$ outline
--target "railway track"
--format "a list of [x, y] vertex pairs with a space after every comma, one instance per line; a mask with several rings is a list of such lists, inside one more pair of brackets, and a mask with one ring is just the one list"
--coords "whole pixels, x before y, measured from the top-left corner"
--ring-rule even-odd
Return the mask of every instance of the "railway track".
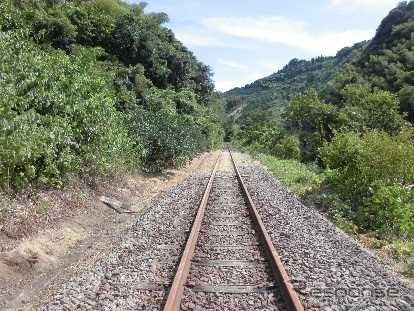
[[232, 155], [229, 149], [229, 153], [233, 166], [233, 174], [217, 173], [218, 161], [216, 162], [201, 202], [165, 304], [164, 311], [183, 310], [303, 310], [303, 307], [289, 282], [289, 278], [266, 230], [241, 176]]
[[[155, 204], [139, 217], [135, 225], [128, 229], [120, 245], [115, 247], [109, 255], [96, 262], [94, 266], [66, 281], [53, 297], [46, 297], [40, 309], [44, 311], [79, 310], [101, 311], [106, 310], [223, 310], [227, 311], [246, 310], [340, 310], [344, 309], [373, 310], [412, 310], [413, 288], [382, 268], [380, 262], [313, 210], [303, 205], [277, 184], [270, 175], [262, 169], [248, 164], [239, 169], [246, 175], [241, 176], [229, 153], [223, 152], [224, 160], [216, 164], [212, 175], [203, 174], [192, 176], [172, 189]], [[278, 243], [284, 255], [289, 253], [289, 270], [299, 279], [306, 283], [300, 294], [301, 302], [293, 290], [287, 275], [246, 188], [245, 183], [252, 189], [257, 207], [274, 241]], [[391, 288], [396, 295], [382, 296], [354, 295], [357, 288], [364, 292]], [[321, 289], [338, 290], [339, 294], [320, 296], [312, 295], [314, 288], [320, 293]]]

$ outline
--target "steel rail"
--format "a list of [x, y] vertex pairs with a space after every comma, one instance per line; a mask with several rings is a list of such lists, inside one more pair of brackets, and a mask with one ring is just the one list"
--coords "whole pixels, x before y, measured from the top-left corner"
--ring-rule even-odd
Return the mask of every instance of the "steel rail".
[[270, 260], [272, 270], [274, 275], [280, 286], [285, 302], [287, 305], [288, 310], [295, 311], [303, 311], [304, 308], [290, 281], [289, 277], [277, 251], [274, 246], [255, 205], [242, 178], [234, 159], [230, 148], [228, 148], [233, 165], [235, 171], [240, 185], [245, 196], [248, 202], [250, 214], [256, 224], [262, 239], [265, 243], [265, 247], [268, 257]]
[[218, 166], [221, 154], [217, 159], [211, 174], [202, 199], [198, 209], [197, 214], [192, 226], [191, 232], [189, 236], [172, 284], [163, 311], [174, 311], [179, 310], [184, 289], [185, 284], [188, 276], [192, 260], [200, 231], [206, 208]]

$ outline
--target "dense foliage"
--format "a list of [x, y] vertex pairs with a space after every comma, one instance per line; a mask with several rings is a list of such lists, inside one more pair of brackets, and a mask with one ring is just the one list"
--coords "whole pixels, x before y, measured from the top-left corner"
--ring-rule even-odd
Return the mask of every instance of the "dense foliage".
[[412, 100], [414, 96], [413, 88], [414, 80], [414, 1], [403, 2], [388, 15], [382, 22], [377, 31], [376, 35], [371, 41], [361, 58], [357, 61], [355, 65], [366, 79], [374, 85], [382, 89], [386, 89], [398, 94], [401, 101], [401, 110], [408, 113], [410, 121], [414, 122], [414, 103]]
[[119, 0], [54, 1], [40, 0], [1, 1], [0, 8], [0, 158], [0, 187], [18, 188], [30, 184], [61, 185], [70, 173], [93, 174], [107, 173], [115, 169], [128, 169], [142, 167], [146, 170], [155, 171], [184, 164], [197, 152], [217, 147], [223, 137], [221, 103], [214, 94], [210, 70], [196, 59], [174, 36], [170, 30], [162, 26], [169, 18], [164, 14], [144, 14], [144, 4], [129, 5]]
[[413, 133], [412, 129], [406, 129], [394, 136], [381, 131], [369, 131], [363, 134], [348, 132], [338, 134], [331, 143], [326, 143], [320, 151], [324, 162], [331, 170], [327, 181], [340, 196], [344, 200], [350, 204], [352, 210], [349, 216], [353, 216], [361, 228], [387, 230], [404, 234], [414, 235], [414, 199], [411, 187], [414, 183], [414, 158]]
[[274, 170], [285, 176], [295, 176], [295, 174], [285, 174], [279, 167], [283, 165], [295, 171], [302, 166], [282, 161], [286, 159], [299, 159], [307, 163], [316, 163], [324, 172], [323, 182], [318, 185], [319, 190], [311, 189], [309, 195], [314, 196], [317, 192], [322, 197], [314, 199], [321, 202], [330, 197], [328, 213], [338, 219], [351, 221], [353, 225], [347, 227], [360, 232], [374, 231], [380, 234], [414, 238], [414, 195], [413, 191], [414, 177], [414, 139], [413, 132], [414, 100], [412, 75], [414, 71], [414, 1], [400, 3], [382, 22], [373, 39], [342, 50], [334, 57], [320, 58], [309, 61], [294, 60], [279, 72], [240, 89], [235, 89], [224, 94], [228, 110], [234, 118], [234, 124], [226, 127], [228, 139], [232, 139], [242, 147], [282, 159], [277, 161], [270, 157], [261, 156]]

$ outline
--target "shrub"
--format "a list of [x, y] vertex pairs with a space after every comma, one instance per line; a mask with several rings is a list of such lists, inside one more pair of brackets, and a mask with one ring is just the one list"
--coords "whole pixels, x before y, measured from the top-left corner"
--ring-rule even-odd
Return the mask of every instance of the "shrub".
[[404, 119], [400, 112], [400, 104], [397, 96], [387, 91], [377, 89], [371, 90], [371, 86], [363, 84], [359, 85], [349, 84], [342, 92], [344, 99], [343, 103], [344, 107], [340, 112], [338, 122], [341, 128], [346, 128], [350, 130], [361, 132], [368, 129], [376, 129], [385, 131], [392, 134], [398, 133], [404, 124]]
[[385, 233], [397, 233], [401, 235], [406, 235], [414, 237], [414, 194], [399, 185], [386, 185], [382, 182], [376, 182], [371, 189], [372, 195], [364, 199], [362, 206], [357, 216], [358, 223], [365, 229], [370, 230], [379, 230]]
[[26, 14], [31, 22], [31, 32], [34, 39], [39, 43], [43, 43], [50, 44], [54, 47], [66, 50], [70, 50], [75, 41], [76, 35], [76, 28], [70, 21], [67, 16], [61, 8], [59, 7], [47, 11], [39, 10]]
[[412, 129], [406, 129], [395, 135], [390, 135], [384, 132], [378, 131], [372, 131], [364, 134], [350, 133], [339, 133], [331, 143], [327, 143], [320, 149], [322, 158], [327, 167], [334, 170], [329, 180], [334, 187], [346, 198], [352, 200], [356, 203], [361, 203], [361, 199], [369, 193], [369, 187], [376, 181], [381, 180], [388, 184], [399, 184], [403, 186], [409, 185], [414, 182], [414, 147], [412, 143]]
[[241, 145], [250, 146], [253, 151], [264, 153], [271, 153], [271, 148], [280, 141], [283, 137], [282, 129], [275, 124], [271, 123], [260, 123], [247, 127], [243, 128], [238, 134], [237, 139], [241, 141]]
[[21, 14], [15, 10], [15, 9], [12, 5], [11, 1], [2, 1], [0, 4], [0, 31], [8, 31], [22, 26], [23, 23]]
[[135, 112], [133, 119], [133, 130], [137, 139], [141, 139], [144, 147], [141, 157], [144, 167], [147, 172], [158, 172], [168, 167], [174, 167], [181, 166], [193, 157], [200, 147], [200, 142], [202, 139], [200, 130], [190, 119], [168, 113], [164, 111], [151, 112], [140, 109]]
[[167, 114], [172, 114], [172, 115], [176, 113], [176, 105], [175, 101], [176, 93], [174, 90], [170, 89], [164, 90], [153, 87], [145, 93], [143, 102], [145, 109], [154, 113], [159, 112], [163, 112]]
[[282, 159], [291, 159], [300, 160], [301, 156], [301, 152], [299, 139], [297, 137], [293, 136], [286, 136], [281, 139], [279, 143], [273, 146], [270, 146], [271, 152], [271, 154], [278, 157]]
[[82, 1], [68, 10], [68, 14], [71, 21], [77, 27], [77, 41], [83, 44], [91, 46], [106, 46], [111, 38], [111, 33], [114, 29], [114, 26], [116, 22], [116, 18], [127, 13], [127, 8], [122, 6], [118, 0], [90, 0], [88, 1]]
[[215, 115], [211, 113], [206, 109], [201, 109], [196, 115], [194, 119], [195, 124], [199, 129], [201, 135], [201, 139], [199, 143], [201, 149], [206, 150], [211, 150], [217, 148], [221, 146], [223, 142], [224, 132], [223, 126], [219, 119]]
[[37, 0], [33, 1], [4, 1], [0, 3], [0, 187], [7, 186], [17, 188], [32, 184], [61, 185], [68, 174], [79, 173], [87, 175], [105, 173], [117, 168], [128, 169], [138, 164], [140, 157], [149, 170], [181, 165], [198, 151], [219, 146], [224, 136], [218, 108], [222, 103], [213, 100], [213, 88], [210, 69], [201, 63], [176, 39], [172, 31], [162, 26], [169, 18], [163, 13], [144, 14], [145, 3], [131, 5], [122, 0], [53, 1]]
[[49, 51], [38, 48], [22, 34], [10, 33], [0, 35], [0, 70], [1, 74], [0, 85], [1, 94], [0, 99], [0, 185], [18, 187], [37, 182], [44, 184], [61, 185], [65, 176], [71, 172], [78, 172], [82, 169], [91, 173], [104, 172], [119, 166], [129, 166], [133, 160], [134, 148], [125, 126], [124, 117], [114, 108], [114, 97], [111, 91], [112, 75], [104, 72], [95, 61], [95, 52], [91, 50], [81, 49], [76, 56], [68, 56], [60, 51]]
[[406, 128], [396, 135], [392, 135], [379, 131], [373, 131], [363, 134], [351, 133], [339, 133], [331, 143], [326, 143], [320, 151], [323, 161], [331, 170], [326, 181], [340, 196], [344, 200], [352, 205], [355, 216], [355, 220], [362, 228], [368, 229], [383, 230], [387, 228], [396, 233], [402, 233], [406, 234], [412, 232], [412, 227], [414, 223], [413, 208], [414, 197], [407, 190], [414, 182], [414, 147], [412, 141], [413, 130]]
[[285, 120], [287, 127], [291, 130], [298, 133], [301, 143], [302, 156], [304, 160], [312, 161], [317, 157], [318, 149], [322, 144], [324, 140], [329, 140], [332, 136], [332, 129], [336, 123], [337, 115], [337, 109], [334, 105], [321, 101], [316, 91], [314, 90], [310, 90], [303, 95], [298, 96], [290, 102], [283, 116]]

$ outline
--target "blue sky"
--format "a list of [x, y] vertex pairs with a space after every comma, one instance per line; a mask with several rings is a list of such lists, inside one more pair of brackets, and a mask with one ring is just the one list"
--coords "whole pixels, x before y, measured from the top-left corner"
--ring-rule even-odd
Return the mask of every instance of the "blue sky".
[[316, 0], [312, 1], [278, 0], [248, 0], [242, 1], [210, 0], [148, 0], [147, 12], [166, 12], [171, 20], [166, 26], [172, 29], [180, 40], [203, 62], [212, 68], [217, 89], [223, 91], [252, 82], [257, 79], [268, 75], [280, 69], [292, 58], [307, 59], [322, 55], [333, 55], [341, 48], [372, 37], [381, 20], [400, 1], [390, 0]]

